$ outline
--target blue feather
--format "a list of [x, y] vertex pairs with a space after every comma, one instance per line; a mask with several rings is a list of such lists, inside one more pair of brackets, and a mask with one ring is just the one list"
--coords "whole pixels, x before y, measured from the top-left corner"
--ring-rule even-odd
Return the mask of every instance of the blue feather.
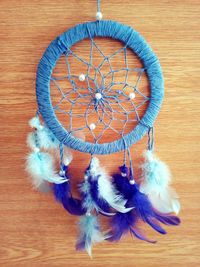
[[146, 195], [140, 192], [138, 187], [135, 183], [134, 185], [129, 184], [130, 188], [130, 191], [132, 191], [132, 197], [128, 200], [127, 204], [129, 208], [129, 206], [134, 206], [136, 211], [137, 216], [142, 219], [142, 220], [148, 224], [155, 230], [161, 234], [166, 234], [166, 231], [160, 226], [158, 222], [156, 222], [156, 216], [155, 216], [153, 208]]
[[86, 212], [86, 211], [82, 206], [81, 200], [79, 199], [73, 198], [71, 192], [69, 182], [66, 182], [62, 184], [54, 184], [54, 185], [53, 189], [56, 200], [58, 200], [63, 206], [70, 214], [80, 216], [85, 214]]
[[177, 216], [172, 215], [168, 214], [164, 214], [166, 215], [164, 217], [160, 212], [154, 211], [155, 216], [157, 220], [166, 225], [176, 225], [180, 224], [181, 221], [180, 220]]
[[[83, 208], [81, 200], [79, 199], [74, 198], [72, 195], [70, 183], [70, 181], [68, 181], [62, 184], [54, 184], [53, 189], [56, 200], [60, 202], [63, 206], [70, 214], [80, 216], [85, 214], [86, 212], [87, 211]], [[66, 170], [66, 175], [67, 173], [67, 168]]]
[[110, 231], [111, 237], [107, 239], [110, 241], [119, 241], [123, 235], [129, 232], [135, 236], [137, 238], [144, 241], [152, 243], [155, 243], [155, 241], [152, 241], [148, 239], [137, 229], [136, 225], [137, 221], [137, 216], [133, 213], [135, 212], [131, 211], [126, 213], [122, 213], [118, 212], [115, 216], [114, 215], [111, 222], [112, 228], [111, 233]]
[[111, 237], [107, 240], [112, 241], [119, 241], [123, 235], [123, 234], [127, 233], [130, 229], [130, 226], [134, 224], [135, 217], [132, 214], [132, 212], [123, 213], [117, 212], [117, 214], [116, 215], [112, 217], [111, 226], [112, 224]]
[[92, 256], [92, 248], [93, 244], [101, 242], [108, 238], [108, 235], [101, 232], [100, 226], [98, 221], [97, 217], [90, 214], [91, 215], [87, 214], [85, 216], [81, 216], [79, 224], [80, 230], [78, 238], [76, 245], [76, 249], [79, 250], [86, 250], [88, 253], [91, 258]]
[[166, 231], [160, 226], [159, 222], [160, 222], [166, 225], [177, 225], [180, 223], [180, 219], [176, 216], [173, 216], [169, 214], [164, 214], [157, 211], [153, 208], [147, 196], [141, 192], [140, 192], [139, 188], [137, 184], [130, 184], [128, 178], [128, 171], [126, 167], [122, 166], [120, 170], [122, 174], [113, 174], [113, 182], [116, 188], [127, 200], [126, 207], [134, 207], [134, 209], [129, 212], [125, 214], [117, 213], [114, 217], [111, 223], [112, 227], [112, 232], [113, 236], [109, 239], [112, 241], [118, 241], [124, 233], [128, 232], [128, 230], [136, 237], [140, 239], [145, 241], [154, 243], [156, 241], [150, 241], [140, 233], [136, 226], [136, 224], [139, 219], [150, 225], [153, 229], [161, 234], [166, 234]]
[[[97, 179], [95, 179], [91, 177], [89, 177], [90, 189], [90, 193], [93, 199], [96, 204], [100, 209], [101, 210], [104, 212], [109, 213], [110, 211], [110, 207], [108, 203], [103, 199], [99, 197], [98, 182], [98, 177], [95, 178]], [[103, 212], [102, 214], [104, 215]]]

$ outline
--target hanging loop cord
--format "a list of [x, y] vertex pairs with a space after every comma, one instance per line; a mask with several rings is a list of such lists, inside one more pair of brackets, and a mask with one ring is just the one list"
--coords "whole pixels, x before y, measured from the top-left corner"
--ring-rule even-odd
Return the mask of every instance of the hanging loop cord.
[[102, 11], [101, 13], [100, 0], [97, 0], [97, 6], [96, 19], [97, 21], [102, 20], [103, 16]]

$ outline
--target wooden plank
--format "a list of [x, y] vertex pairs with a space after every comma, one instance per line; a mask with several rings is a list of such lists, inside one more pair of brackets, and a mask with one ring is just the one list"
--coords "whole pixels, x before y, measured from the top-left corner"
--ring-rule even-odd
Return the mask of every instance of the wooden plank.
[[[197, 0], [140, 1], [120, 0], [103, 1], [102, 10], [105, 19], [112, 19], [132, 26], [144, 36], [156, 52], [161, 62], [165, 77], [165, 87], [166, 91], [164, 104], [156, 122], [156, 150], [160, 157], [170, 165], [174, 176], [174, 185], [180, 196], [182, 207], [180, 216], [182, 220], [181, 226], [176, 228], [167, 228], [169, 234], [165, 236], [159, 236], [150, 230], [146, 230], [150, 237], [159, 240], [156, 245], [145, 244], [128, 236], [117, 244], [105, 243], [95, 246], [93, 261], [84, 253], [79, 253], [74, 250], [77, 219], [65, 213], [61, 207], [54, 201], [52, 196], [44, 195], [33, 190], [24, 170], [24, 161], [28, 150], [25, 144], [26, 135], [29, 131], [27, 120], [32, 117], [36, 108], [35, 97], [35, 74], [38, 61], [49, 42], [59, 34], [78, 23], [93, 20], [96, 10], [95, 1], [33, 0], [2, 0], [0, 12], [1, 24], [0, 39], [1, 45], [0, 54], [1, 60], [0, 107], [1, 111], [0, 122], [1, 131], [0, 206], [0, 238], [1, 242], [0, 255], [0, 265], [4, 267], [43, 266], [94, 266], [153, 267], [182, 266], [199, 266], [200, 209], [199, 200], [200, 187], [199, 178], [200, 149], [199, 144], [199, 78], [200, 64], [199, 57], [200, 51], [199, 20], [200, 4]], [[75, 177], [74, 184], [81, 179], [85, 167], [88, 163], [89, 157], [81, 153], [75, 153], [71, 171]], [[100, 157], [103, 163], [111, 173], [116, 169], [115, 162], [120, 162], [118, 153], [112, 156]], [[136, 145], [134, 149], [134, 159], [137, 165], [141, 160], [141, 153], [146, 144], [146, 139]]]

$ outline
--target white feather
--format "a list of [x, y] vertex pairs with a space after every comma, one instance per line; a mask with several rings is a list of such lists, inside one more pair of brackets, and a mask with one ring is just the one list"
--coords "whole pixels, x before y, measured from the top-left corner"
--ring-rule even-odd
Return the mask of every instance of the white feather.
[[145, 162], [142, 167], [143, 173], [143, 180], [140, 186], [140, 191], [147, 194], [153, 206], [159, 211], [165, 213], [173, 212], [178, 213], [180, 210], [180, 204], [176, 192], [172, 189], [170, 185], [171, 181], [171, 175], [170, 171], [168, 167], [165, 163], [161, 161], [150, 151], [145, 151]]
[[[168, 187], [167, 189], [159, 193], [159, 192], [152, 191], [147, 194], [149, 199], [154, 207], [159, 211], [163, 213], [168, 213], [173, 212], [177, 214], [179, 213], [180, 209], [180, 204], [178, 200], [178, 197], [176, 193], [172, 188]], [[145, 191], [144, 193], [146, 193]]]
[[44, 180], [49, 182], [56, 183], [62, 183], [66, 181], [66, 179], [64, 179], [58, 175], [57, 175], [55, 170], [54, 167], [54, 162], [52, 157], [50, 154], [42, 152], [36, 153], [37, 152], [33, 152], [28, 155], [27, 160], [26, 169], [28, 172], [32, 177], [33, 184], [37, 189], [42, 184]]
[[99, 166], [99, 160], [95, 157], [93, 158], [92, 158], [90, 166], [91, 168], [90, 170], [92, 174], [96, 177], [98, 176], [98, 185], [99, 197], [103, 199], [113, 208], [118, 211], [122, 213], [125, 213], [131, 210], [133, 208], [126, 208], [125, 205], [127, 201], [127, 200], [124, 199], [116, 189], [111, 182], [111, 177], [108, 176], [104, 169]]
[[42, 129], [38, 130], [37, 131], [37, 136], [40, 147], [46, 150], [51, 149], [53, 149], [58, 148], [59, 144], [59, 142], [52, 132], [45, 126]]
[[41, 127], [42, 126], [38, 116], [35, 116], [37, 117], [33, 117], [30, 121], [29, 119], [29, 124], [31, 128], [33, 128], [40, 129]]
[[[164, 187], [170, 184], [171, 182], [171, 178], [172, 176], [169, 168], [166, 164], [156, 157], [156, 155], [151, 151], [147, 150], [144, 154], [145, 162], [143, 166], [143, 173], [148, 181], [154, 183], [155, 186], [159, 186], [159, 187], [163, 186]], [[153, 180], [151, 176], [151, 174], [153, 176]]]
[[67, 147], [65, 145], [64, 149], [63, 162], [65, 166], [68, 166], [71, 162], [73, 160], [73, 156], [71, 150]]
[[91, 212], [93, 210], [99, 211], [99, 208], [94, 201], [90, 193], [90, 183], [86, 180], [85, 179], [84, 183], [81, 184], [80, 189], [81, 192], [84, 193], [85, 196], [83, 202], [82, 201], [83, 208], [87, 209], [88, 212]]
[[82, 245], [79, 248], [79, 244], [83, 244], [84, 244], [84, 248], [86, 250], [90, 257], [92, 257], [92, 246], [96, 243], [102, 242], [103, 241], [110, 236], [103, 233], [100, 231], [100, 227], [98, 222], [97, 217], [90, 215], [87, 214], [87, 215], [81, 217], [79, 223], [80, 231], [77, 243], [77, 247], [78, 249], [82, 249], [83, 248]]
[[34, 132], [32, 132], [28, 134], [27, 139], [27, 143], [28, 147], [32, 149], [33, 150], [35, 150], [37, 148], [36, 139], [36, 133]]

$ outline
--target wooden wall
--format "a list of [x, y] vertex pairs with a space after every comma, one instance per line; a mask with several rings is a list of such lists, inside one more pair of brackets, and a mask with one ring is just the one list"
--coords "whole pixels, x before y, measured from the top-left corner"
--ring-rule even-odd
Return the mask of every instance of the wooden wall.
[[[164, 73], [166, 94], [162, 109], [155, 126], [156, 134], [156, 146], [158, 155], [170, 165], [174, 176], [174, 186], [179, 193], [182, 209], [180, 215], [182, 222], [181, 226], [176, 228], [167, 228], [169, 234], [165, 236], [159, 236], [151, 230], [147, 231], [150, 237], [158, 240], [157, 244], [151, 245], [136, 240], [128, 236], [119, 243], [115, 244], [105, 243], [95, 246], [92, 260], [84, 253], [79, 253], [74, 250], [77, 219], [69, 215], [54, 201], [52, 196], [39, 193], [32, 189], [24, 168], [24, 161], [28, 150], [25, 144], [26, 136], [29, 130], [27, 122], [33, 115], [36, 107], [35, 100], [35, 74], [38, 61], [49, 42], [62, 32], [78, 23], [92, 20], [96, 11], [95, 1], [65, 0], [1, 0], [0, 7], [0, 18], [1, 22], [0, 41], [1, 45], [0, 54], [1, 61], [0, 90], [1, 164], [0, 175], [0, 266], [4, 267], [63, 266], [94, 266], [98, 267], [109, 266], [138, 267], [199, 266], [200, 216], [200, 184], [199, 174], [200, 152], [199, 104], [200, 96], [199, 89], [200, 57], [200, 26], [200, 2], [196, 0], [159, 0], [151, 1], [145, 0], [103, 1], [102, 10], [105, 18], [116, 20], [134, 27], [143, 35], [154, 49], [160, 60]], [[74, 175], [80, 180], [81, 174], [88, 161], [88, 157], [81, 153], [75, 153], [74, 163], [72, 167]], [[115, 154], [109, 161], [107, 157], [101, 157], [103, 163], [109, 171], [113, 171], [119, 155]], [[144, 142], [140, 142], [136, 147], [137, 154], [133, 158], [141, 158], [141, 152], [144, 147]]]

